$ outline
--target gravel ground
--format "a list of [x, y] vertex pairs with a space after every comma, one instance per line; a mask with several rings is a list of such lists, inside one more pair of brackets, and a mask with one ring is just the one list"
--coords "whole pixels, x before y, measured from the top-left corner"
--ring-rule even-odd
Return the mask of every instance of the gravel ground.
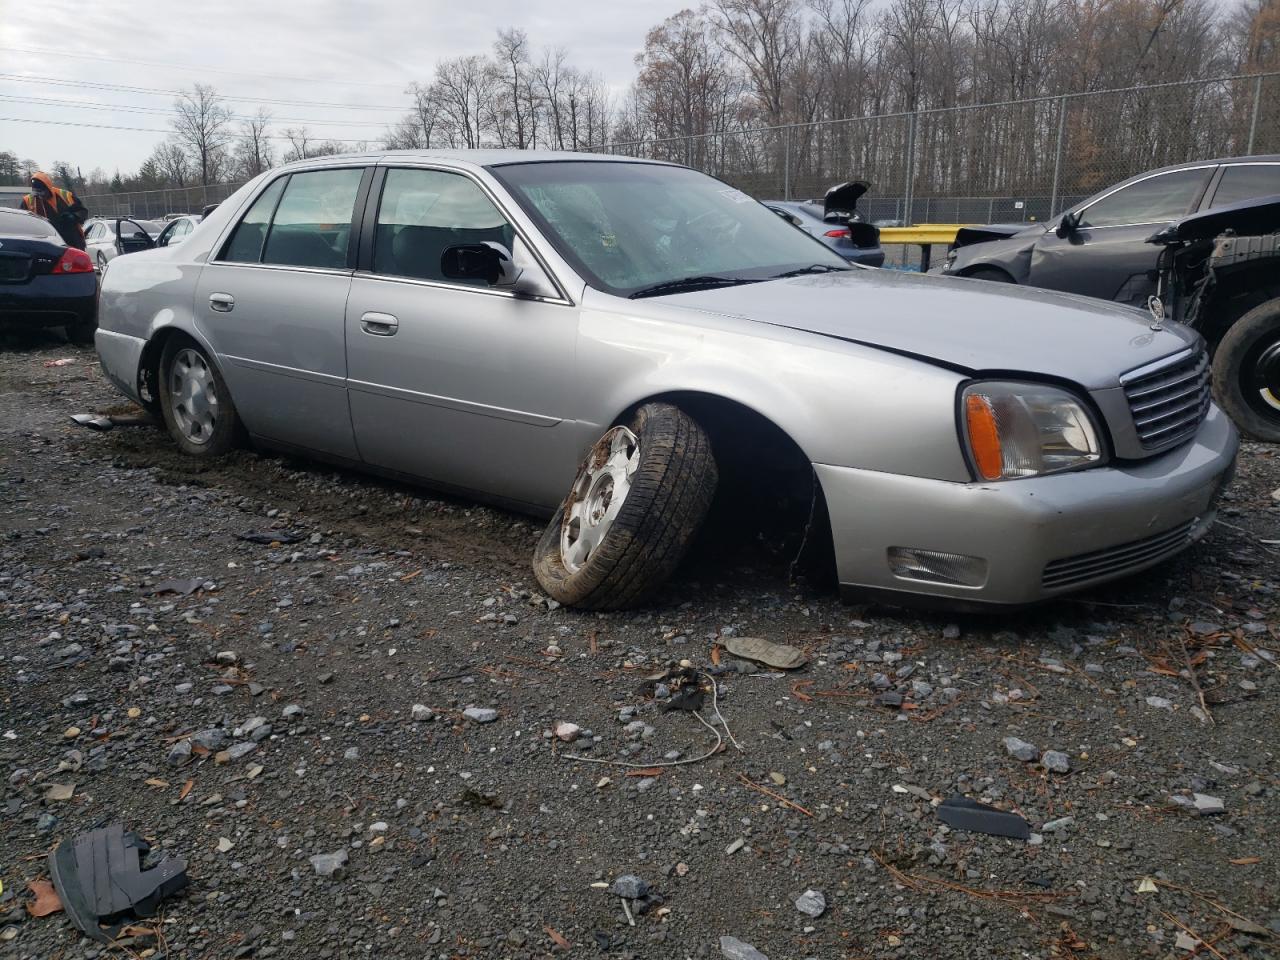
[[[1157, 571], [1017, 617], [961, 619], [842, 604], [832, 595], [789, 588], [767, 555], [694, 563], [648, 610], [599, 616], [559, 609], [538, 593], [527, 563], [540, 526], [524, 518], [306, 463], [244, 451], [210, 467], [181, 458], [163, 433], [147, 426], [97, 433], [70, 425], [67, 414], [120, 407], [90, 353], [47, 337], [7, 342], [0, 352], [0, 774], [4, 779], [0, 845], [0, 958], [78, 958], [104, 955], [60, 914], [29, 918], [27, 883], [48, 875], [43, 856], [56, 842], [115, 818], [188, 862], [191, 885], [127, 941], [132, 955], [158, 957], [716, 957], [829, 958], [1268, 957], [1280, 955], [1280, 724], [1280, 455], [1273, 446], [1246, 446], [1219, 525], [1203, 543]], [[720, 711], [737, 743], [701, 762], [717, 737], [691, 713], [664, 710], [640, 694], [646, 676], [684, 658], [718, 673]], [[956, 792], [1023, 815], [1029, 841], [947, 830], [933, 807]], [[789, 674], [768, 673], [712, 648], [733, 635], [795, 644], [811, 661]], [[569, 759], [570, 754], [642, 764], [673, 758], [698, 761], [647, 772]], [[651, 893], [627, 902], [602, 886], [631, 874]], [[154, 592], [165, 580], [199, 579], [192, 595]], [[261, 544], [236, 538], [253, 529], [294, 543]], [[581, 728], [572, 744], [551, 732], [562, 721]], [[1188, 660], [1212, 715], [1202, 714]]]

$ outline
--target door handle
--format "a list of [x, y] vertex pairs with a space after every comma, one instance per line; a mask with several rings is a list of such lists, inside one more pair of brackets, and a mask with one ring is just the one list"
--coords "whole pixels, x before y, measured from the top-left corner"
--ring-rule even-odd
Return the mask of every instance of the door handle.
[[398, 319], [394, 316], [389, 314], [376, 312], [365, 312], [360, 319], [361, 327], [366, 333], [377, 336], [394, 336], [398, 329]]
[[210, 307], [214, 310], [220, 312], [229, 312], [233, 309], [235, 304], [234, 297], [229, 294], [223, 293], [212, 293], [209, 298]]

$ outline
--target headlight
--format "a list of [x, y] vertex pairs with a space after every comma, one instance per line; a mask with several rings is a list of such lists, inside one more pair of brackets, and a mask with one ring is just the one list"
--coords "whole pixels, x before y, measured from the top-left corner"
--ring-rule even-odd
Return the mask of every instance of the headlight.
[[1098, 431], [1083, 403], [1067, 391], [1047, 385], [1025, 382], [992, 381], [971, 384], [961, 392], [961, 416], [967, 448], [977, 477], [988, 481], [1035, 476], [1075, 469], [1101, 462], [1103, 455]]

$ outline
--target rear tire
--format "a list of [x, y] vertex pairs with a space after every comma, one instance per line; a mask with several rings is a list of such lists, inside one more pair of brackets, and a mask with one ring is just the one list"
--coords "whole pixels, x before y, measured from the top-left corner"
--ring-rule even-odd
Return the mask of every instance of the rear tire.
[[1015, 283], [1013, 277], [1003, 270], [996, 268], [979, 268], [963, 275], [967, 278], [982, 280], [993, 282], [1011, 284]]
[[[532, 567], [540, 584], [554, 600], [587, 610], [611, 610], [635, 606], [649, 596], [676, 570], [708, 513], [719, 477], [708, 437], [695, 420], [672, 404], [654, 403], [639, 408], [628, 429], [619, 426], [608, 432], [593, 448], [580, 469], [570, 493], [548, 525], [535, 550]], [[605, 529], [593, 546], [586, 546], [594, 516]], [[612, 493], [625, 486], [621, 503], [613, 503]]]
[[90, 346], [94, 345], [97, 326], [96, 319], [66, 325], [64, 329], [65, 336], [70, 343], [85, 346]]
[[1280, 442], [1280, 297], [1261, 304], [1244, 314], [1229, 327], [1217, 345], [1213, 361], [1213, 393], [1218, 404], [1232, 419], [1247, 437], [1264, 442]]
[[193, 457], [212, 458], [224, 455], [236, 446], [241, 430], [234, 404], [220, 372], [201, 347], [189, 337], [177, 333], [166, 340], [159, 364], [159, 383], [160, 405], [168, 431], [183, 452]]

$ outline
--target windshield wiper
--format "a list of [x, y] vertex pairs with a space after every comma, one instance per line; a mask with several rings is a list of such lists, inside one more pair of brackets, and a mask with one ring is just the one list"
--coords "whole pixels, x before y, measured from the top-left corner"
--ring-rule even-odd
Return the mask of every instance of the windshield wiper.
[[638, 290], [629, 295], [630, 299], [673, 293], [759, 282], [758, 278], [740, 278], [704, 275], [688, 277], [656, 284]]
[[837, 267], [833, 265], [816, 263], [811, 265], [791, 270], [776, 275], [771, 279], [777, 279], [786, 278], [815, 273], [840, 272], [846, 272], [852, 268], [844, 267]]

